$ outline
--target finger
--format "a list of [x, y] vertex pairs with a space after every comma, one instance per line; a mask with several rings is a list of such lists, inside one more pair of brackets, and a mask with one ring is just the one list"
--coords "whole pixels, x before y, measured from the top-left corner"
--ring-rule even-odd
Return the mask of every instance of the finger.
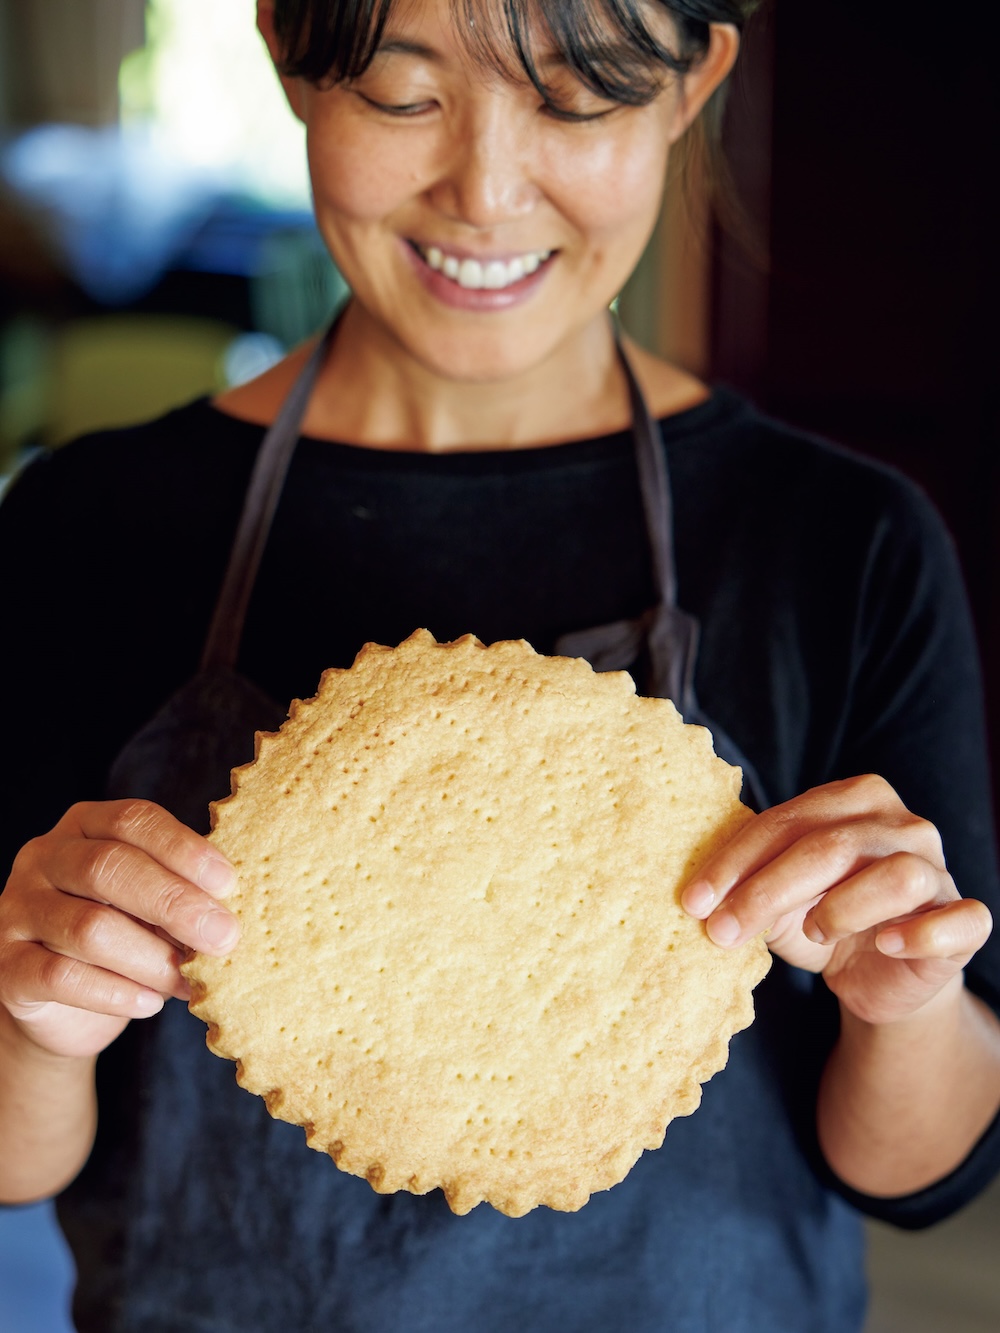
[[235, 917], [216, 899], [149, 856], [145, 851], [123, 842], [74, 837], [62, 840], [46, 867], [51, 885], [64, 893], [115, 908], [142, 923], [162, 930], [178, 943], [214, 955], [227, 953], [238, 939], [239, 927]]
[[[909, 812], [889, 784], [874, 774], [823, 785], [762, 813], [720, 849], [704, 865], [682, 894], [682, 905], [692, 916], [706, 918], [732, 889], [760, 871], [810, 833], [841, 829], [860, 855], [865, 853], [871, 859], [904, 846], [944, 869], [944, 860], [937, 828]], [[839, 836], [833, 831], [831, 842]]]
[[38, 939], [34, 941], [61, 955], [115, 973], [159, 994], [188, 998], [189, 988], [179, 971], [182, 956], [174, 945], [118, 910], [83, 899], [60, 895], [58, 910], [48, 912]]
[[179, 821], [163, 808], [148, 801], [133, 799], [116, 801], [84, 803], [73, 807], [63, 819], [87, 838], [100, 841], [118, 841], [137, 848], [166, 869], [217, 897], [223, 897], [232, 892], [236, 881], [234, 870], [226, 858], [212, 844]]
[[903, 959], [945, 959], [966, 961], [985, 944], [992, 930], [992, 916], [985, 904], [972, 899], [959, 900], [920, 914], [906, 921], [893, 923], [875, 936], [876, 949], [891, 957]]
[[833, 943], [936, 904], [958, 900], [959, 896], [951, 876], [933, 866], [922, 857], [906, 852], [899, 852], [873, 862], [823, 895], [804, 920], [803, 933], [816, 944]]
[[[821, 902], [826, 894], [839, 885], [853, 882], [860, 872], [884, 858], [887, 851], [885, 829], [877, 820], [822, 826], [802, 831], [793, 843], [729, 891], [708, 918], [708, 933], [716, 943], [735, 944], [771, 928], [779, 918]], [[905, 911], [917, 905], [908, 903]], [[887, 919], [884, 912], [878, 919]]]
[[156, 991], [115, 973], [51, 951], [40, 944], [24, 943], [16, 950], [16, 971], [12, 966], [3, 982], [1, 999], [13, 1016], [28, 1021], [39, 1006], [54, 1002], [73, 1008], [123, 1018], [141, 1018], [151, 1016], [163, 1008], [164, 997]]

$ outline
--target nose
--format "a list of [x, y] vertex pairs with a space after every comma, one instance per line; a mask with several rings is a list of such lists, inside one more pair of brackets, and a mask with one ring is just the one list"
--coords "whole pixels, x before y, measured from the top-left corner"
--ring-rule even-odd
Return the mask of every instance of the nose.
[[485, 229], [522, 218], [533, 210], [540, 195], [533, 168], [531, 128], [502, 104], [504, 100], [500, 95], [455, 125], [448, 143], [441, 170], [430, 192], [436, 207], [454, 220], [479, 229]]

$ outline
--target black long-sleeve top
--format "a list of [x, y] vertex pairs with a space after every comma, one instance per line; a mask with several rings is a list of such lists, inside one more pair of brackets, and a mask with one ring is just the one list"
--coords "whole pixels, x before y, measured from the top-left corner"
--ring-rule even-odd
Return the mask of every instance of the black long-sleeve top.
[[[483, 1329], [551, 1327], [753, 1331], [782, 1327], [837, 1332], [858, 1326], [863, 1300], [855, 1207], [904, 1226], [925, 1225], [969, 1199], [1000, 1164], [1000, 1131], [995, 1127], [951, 1178], [906, 1200], [869, 1200], [834, 1182], [818, 1154], [813, 1124], [817, 1079], [836, 1032], [836, 1008], [821, 981], [778, 964], [758, 992], [759, 1021], [734, 1041], [730, 1067], [707, 1088], [703, 1110], [671, 1127], [664, 1150], [644, 1157], [627, 1181], [571, 1219], [540, 1211], [517, 1224], [486, 1212], [451, 1221], [426, 1200], [402, 1198], [373, 1252], [369, 1186], [333, 1174], [334, 1202], [302, 1204], [332, 1229], [336, 1278], [318, 1260], [274, 1306], [242, 1306], [238, 1274], [207, 1291], [179, 1267], [162, 1281], [174, 1294], [163, 1323], [215, 1300], [226, 1313], [205, 1328]], [[959, 890], [999, 908], [976, 649], [954, 549], [923, 494], [895, 473], [771, 423], [734, 395], [717, 390], [707, 403], [662, 422], [674, 494], [679, 603], [702, 623], [696, 685], [701, 706], [751, 760], [773, 804], [830, 779], [874, 771], [887, 778], [912, 810], [937, 824]], [[435, 454], [385, 452], [304, 438], [298, 446], [250, 608], [239, 669], [277, 701], [312, 695], [324, 667], [349, 665], [365, 640], [396, 644], [420, 626], [438, 637], [523, 638], [545, 653], [561, 633], [638, 614], [655, 599], [630, 437], [624, 434], [529, 450]], [[0, 507], [0, 569], [3, 579], [3, 863], [76, 800], [101, 797], [110, 761], [133, 732], [195, 671], [262, 430], [199, 402], [144, 427], [92, 436], [30, 466]], [[1000, 1010], [1000, 943], [991, 941], [967, 969], [969, 986]], [[62, 1209], [72, 1240], [75, 1211], [99, 1193], [102, 1145]], [[262, 1262], [280, 1270], [283, 1238], [272, 1236], [261, 1254], [246, 1240], [243, 1277], [258, 1281]], [[139, 1297], [119, 1327], [158, 1331], [153, 1298]], [[353, 1222], [338, 1220], [336, 1202], [347, 1198]], [[78, 1245], [85, 1287], [90, 1278], [86, 1248]], [[727, 1143], [724, 1167], [709, 1163]]]

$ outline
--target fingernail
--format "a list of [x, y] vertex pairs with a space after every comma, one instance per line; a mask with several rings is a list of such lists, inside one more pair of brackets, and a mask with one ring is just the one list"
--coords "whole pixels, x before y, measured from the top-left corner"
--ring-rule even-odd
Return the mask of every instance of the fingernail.
[[897, 954], [902, 952], [905, 946], [904, 936], [897, 932], [890, 931], [879, 934], [876, 939], [876, 944], [881, 953]]
[[164, 1006], [164, 999], [160, 994], [150, 991], [141, 993], [135, 998], [134, 1005], [137, 1016], [142, 1017], [152, 1016], [160, 1011]]
[[217, 856], [207, 856], [203, 862], [198, 874], [198, 883], [205, 891], [217, 896], [224, 896], [235, 887], [236, 877], [235, 871], [228, 862]]
[[703, 881], [695, 881], [688, 885], [682, 893], [681, 904], [685, 911], [695, 917], [702, 918], [708, 915], [715, 903], [716, 899], [715, 891], [710, 883]]
[[827, 938], [824, 932], [814, 920], [808, 918], [803, 925], [803, 932], [810, 941], [819, 945], [823, 945], [827, 943]]
[[223, 950], [235, 943], [238, 935], [238, 923], [230, 913], [220, 910], [211, 910], [202, 917], [199, 932], [203, 940], [212, 948]]
[[717, 913], [710, 917], [707, 923], [707, 929], [709, 936], [716, 944], [726, 947], [733, 945], [738, 941], [741, 933], [740, 923], [731, 913], [723, 911]]

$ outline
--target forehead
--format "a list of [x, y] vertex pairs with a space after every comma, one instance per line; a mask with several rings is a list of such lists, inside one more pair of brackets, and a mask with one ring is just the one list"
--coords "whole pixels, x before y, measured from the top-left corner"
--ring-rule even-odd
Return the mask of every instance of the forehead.
[[530, 0], [517, 4], [505, 4], [503, 0], [395, 0], [376, 51], [384, 55], [408, 55], [433, 60], [457, 58], [508, 76], [523, 75], [522, 51], [527, 48], [539, 57], [553, 54], [556, 46], [537, 2]]

